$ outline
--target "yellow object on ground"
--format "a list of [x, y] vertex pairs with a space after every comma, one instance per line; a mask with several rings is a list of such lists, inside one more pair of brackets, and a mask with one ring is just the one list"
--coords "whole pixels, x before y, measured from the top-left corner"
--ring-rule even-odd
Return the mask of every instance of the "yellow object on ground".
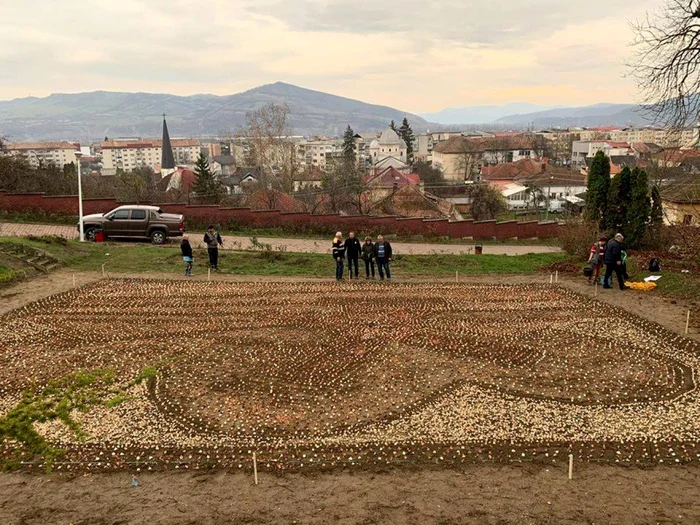
[[645, 291], [649, 291], [654, 289], [658, 286], [653, 282], [626, 282], [625, 285], [632, 289], [636, 290]]

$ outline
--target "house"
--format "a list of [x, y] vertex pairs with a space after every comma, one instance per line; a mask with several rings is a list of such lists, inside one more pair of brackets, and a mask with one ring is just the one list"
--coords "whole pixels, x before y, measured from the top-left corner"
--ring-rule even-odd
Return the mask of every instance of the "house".
[[159, 174], [155, 176], [159, 177], [157, 184], [157, 189], [162, 192], [166, 193], [171, 200], [184, 200], [189, 194], [196, 181], [196, 174], [191, 170], [180, 167], [161, 179]]
[[239, 194], [244, 193], [245, 189], [253, 186], [261, 180], [260, 172], [258, 168], [246, 168], [240, 167], [235, 169], [234, 174], [226, 176], [221, 176], [220, 180], [229, 194]]
[[700, 176], [689, 174], [684, 176], [678, 177], [674, 180], [663, 185], [660, 188], [664, 220], [665, 224], [670, 225], [690, 225], [700, 227]]
[[418, 174], [412, 173], [408, 174], [393, 167], [389, 166], [379, 173], [375, 175], [368, 175], [365, 179], [365, 186], [368, 192], [371, 196], [371, 200], [374, 201], [384, 198], [392, 193], [405, 186], [410, 185], [420, 187], [420, 178]]
[[491, 138], [470, 138], [462, 136], [451, 137], [446, 141], [437, 145], [433, 150], [433, 166], [441, 169], [446, 179], [454, 182], [469, 181], [478, 179], [481, 168], [486, 165], [515, 162], [524, 158], [541, 158], [544, 153], [544, 138], [529, 134], [515, 134], [517, 135], [495, 136]]
[[69, 164], [76, 161], [75, 153], [80, 151], [80, 145], [63, 141], [57, 142], [38, 142], [16, 143], [7, 144], [5, 150], [7, 155], [22, 157], [26, 159], [30, 166], [35, 167], [53, 165], [62, 168], [65, 164]]
[[572, 151], [571, 164], [572, 168], [581, 169], [586, 167], [588, 159], [594, 158], [598, 151], [603, 151], [607, 157], [620, 156], [634, 156], [634, 150], [630, 144], [626, 142], [616, 142], [607, 140], [589, 141], [585, 141], [581, 140], [572, 142]]
[[384, 159], [388, 157], [393, 157], [404, 163], [407, 163], [407, 147], [405, 143], [392, 128], [387, 128], [379, 137], [370, 143], [369, 150], [371, 164], [375, 166]]
[[295, 175], [293, 182], [293, 191], [296, 192], [311, 188], [321, 188], [325, 174], [323, 170], [316, 166], [312, 166]]
[[227, 177], [235, 174], [236, 168], [236, 157], [231, 155], [217, 155], [212, 158], [210, 165], [213, 173], [221, 177]]
[[447, 200], [422, 191], [417, 184], [406, 184], [381, 199], [374, 202], [371, 208], [373, 215], [389, 215], [401, 217], [415, 217], [437, 219], [463, 220], [463, 218], [456, 208], [454, 204]]

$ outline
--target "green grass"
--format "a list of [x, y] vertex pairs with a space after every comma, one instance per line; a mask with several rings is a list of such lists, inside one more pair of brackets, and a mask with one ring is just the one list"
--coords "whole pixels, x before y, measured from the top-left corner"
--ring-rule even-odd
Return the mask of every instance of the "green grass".
[[[129, 244], [109, 243], [101, 244], [70, 242], [52, 242], [51, 238], [36, 240], [13, 238], [0, 238], [0, 243], [20, 243], [40, 249], [52, 255], [64, 263], [67, 268], [79, 271], [101, 271], [103, 263], [109, 273], [182, 273], [185, 269], [178, 246], [156, 246], [149, 244]], [[566, 255], [557, 253], [547, 253], [516, 256], [490, 255], [397, 255], [391, 266], [396, 275], [406, 277], [453, 276], [457, 270], [462, 274], [523, 274], [535, 272], [542, 267], [565, 259]], [[316, 277], [326, 277], [334, 274], [334, 261], [329, 254], [292, 253], [272, 250], [252, 251], [235, 251], [221, 250], [220, 255], [220, 273], [244, 275]], [[206, 273], [208, 259], [205, 250], [196, 248], [194, 273]]]

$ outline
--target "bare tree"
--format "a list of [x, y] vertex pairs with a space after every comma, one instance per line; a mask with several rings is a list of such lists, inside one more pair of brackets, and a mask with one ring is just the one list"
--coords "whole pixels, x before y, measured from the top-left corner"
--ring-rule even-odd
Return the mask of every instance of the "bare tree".
[[686, 126], [696, 118], [700, 109], [700, 0], [667, 0], [664, 8], [658, 13], [646, 15], [645, 19], [632, 25], [637, 37], [633, 44], [637, 48], [635, 56], [630, 66], [643, 95], [646, 114], [656, 122], [679, 128]]
[[274, 104], [270, 103], [246, 114], [246, 125], [242, 134], [246, 140], [248, 151], [248, 162], [259, 168], [263, 182], [289, 193], [293, 188], [293, 180], [299, 169], [296, 159], [296, 152], [295, 145], [291, 137], [291, 130], [289, 124], [289, 107], [284, 104]]

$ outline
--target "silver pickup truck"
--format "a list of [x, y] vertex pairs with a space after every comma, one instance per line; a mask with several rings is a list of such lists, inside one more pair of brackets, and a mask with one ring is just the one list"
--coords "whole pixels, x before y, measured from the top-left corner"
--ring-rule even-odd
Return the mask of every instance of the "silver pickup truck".
[[[169, 237], [178, 237], [184, 235], [184, 215], [164, 213], [162, 209], [154, 206], [138, 205], [127, 205], [116, 208], [107, 213], [87, 215], [83, 217], [83, 224], [86, 240], [95, 240], [95, 234], [101, 229], [104, 233], [106, 238], [150, 238], [154, 244], [164, 244]], [[80, 223], [76, 227], [80, 230]]]

